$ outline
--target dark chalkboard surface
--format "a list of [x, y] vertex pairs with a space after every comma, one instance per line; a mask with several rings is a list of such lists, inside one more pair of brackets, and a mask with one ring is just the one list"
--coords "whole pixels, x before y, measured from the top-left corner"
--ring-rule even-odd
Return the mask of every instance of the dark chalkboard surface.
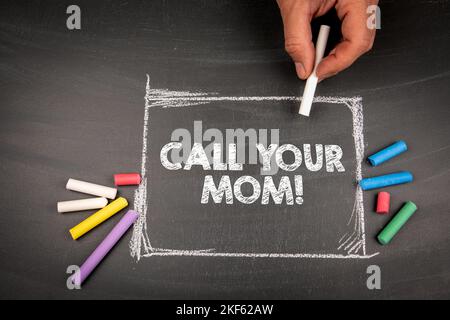
[[[373, 49], [346, 71], [319, 84], [317, 94], [324, 99], [314, 104], [310, 119], [296, 114], [304, 83], [297, 79], [292, 63], [284, 51], [281, 19], [275, 1], [223, 1], [77, 1], [82, 13], [81, 30], [68, 30], [66, 25], [68, 1], [2, 1], [0, 5], [0, 81], [1, 227], [1, 298], [160, 298], [285, 298], [450, 298], [449, 196], [450, 130], [449, 1], [382, 1], [382, 23]], [[193, 133], [194, 121], [202, 121], [203, 132], [209, 129], [279, 129], [279, 144], [339, 145], [343, 150], [342, 162], [346, 172], [308, 171], [303, 163], [295, 172], [277, 172], [273, 178], [277, 185], [283, 175], [294, 181], [294, 175], [303, 175], [303, 204], [241, 203], [234, 198], [234, 204], [200, 203], [205, 175], [212, 175], [216, 183], [226, 174], [233, 183], [241, 176], [252, 176], [263, 186], [259, 165], [245, 165], [242, 171], [168, 170], [161, 165], [160, 152], [175, 129], [184, 128]], [[140, 171], [145, 169], [145, 186], [119, 188], [119, 193], [141, 212], [140, 225], [129, 231], [79, 291], [66, 289], [67, 266], [81, 263], [120, 219], [121, 212], [76, 242], [71, 240], [68, 230], [92, 212], [57, 214], [55, 202], [86, 197], [64, 189], [69, 177], [112, 186], [112, 173]], [[420, 208], [393, 242], [381, 247], [374, 238], [391, 217], [374, 214], [376, 190], [359, 194], [356, 185], [359, 167], [364, 177], [408, 169], [416, 176], [413, 183], [386, 189], [391, 193], [393, 213], [407, 200], [413, 200]], [[409, 144], [408, 152], [378, 168], [357, 159], [363, 145], [365, 156], [401, 138]], [[367, 269], [371, 264], [381, 267], [381, 290], [367, 290]], [[333, 13], [314, 23], [315, 35], [321, 22], [332, 24], [331, 45], [339, 38], [339, 25]], [[242, 191], [246, 196], [252, 192], [247, 183]], [[237, 101], [223, 97], [248, 97]]]

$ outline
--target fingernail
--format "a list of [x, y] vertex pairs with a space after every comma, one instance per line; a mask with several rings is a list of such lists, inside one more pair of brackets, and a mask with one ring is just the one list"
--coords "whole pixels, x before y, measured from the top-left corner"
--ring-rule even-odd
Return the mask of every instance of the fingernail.
[[300, 62], [296, 62], [295, 65], [297, 74], [300, 78], [304, 80], [305, 78], [306, 80], [306, 71], [302, 63]]

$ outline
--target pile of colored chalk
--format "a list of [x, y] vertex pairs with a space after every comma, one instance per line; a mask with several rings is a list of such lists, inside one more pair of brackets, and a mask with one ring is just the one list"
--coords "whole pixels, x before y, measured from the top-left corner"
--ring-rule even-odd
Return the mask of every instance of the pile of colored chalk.
[[[407, 201], [400, 210], [383, 229], [377, 236], [378, 241], [383, 245], [388, 244], [397, 233], [414, 213], [417, 210], [417, 206], [411, 201]], [[362, 179], [358, 182], [363, 191], [364, 190], [369, 190], [407, 183], [414, 181], [413, 180], [413, 175], [407, 171], [401, 171], [384, 175]], [[371, 165], [375, 167], [403, 153], [408, 150], [406, 143], [403, 141], [397, 141], [395, 143], [368, 157], [368, 160]], [[390, 194], [387, 192], [379, 192], [377, 198], [376, 213], [385, 214], [389, 213], [390, 201]]]
[[[69, 230], [72, 237], [75, 240], [79, 238], [111, 217], [123, 209], [128, 205], [128, 201], [123, 197], [117, 197], [117, 189], [88, 182], [73, 179], [69, 179], [66, 185], [66, 189], [95, 196], [94, 198], [57, 202], [57, 212], [62, 213], [95, 209], [101, 209], [96, 212]], [[129, 210], [122, 218], [72, 277], [72, 281], [76, 286], [80, 286], [83, 282], [114, 246], [137, 219], [139, 215], [136, 211]], [[114, 181], [116, 186], [135, 185], [139, 185], [141, 181], [140, 175], [136, 173], [114, 174]], [[108, 199], [113, 200], [108, 204]]]

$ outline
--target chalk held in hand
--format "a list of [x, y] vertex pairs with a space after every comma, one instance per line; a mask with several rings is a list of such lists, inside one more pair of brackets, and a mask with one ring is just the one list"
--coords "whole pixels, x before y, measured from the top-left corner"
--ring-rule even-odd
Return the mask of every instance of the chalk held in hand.
[[376, 212], [379, 213], [385, 214], [389, 212], [390, 202], [390, 194], [387, 192], [379, 192], [377, 198], [377, 205]]
[[404, 141], [400, 140], [389, 146], [372, 155], [368, 157], [368, 161], [370, 162], [372, 166], [376, 166], [381, 164], [399, 155], [404, 152], [408, 149], [406, 144]]
[[139, 214], [133, 210], [129, 210], [116, 225], [99, 245], [86, 260], [80, 268], [72, 277], [72, 282], [76, 285], [81, 285], [85, 280], [92, 272], [109, 252], [138, 218]]
[[394, 217], [379, 234], [377, 238], [381, 245], [385, 245], [389, 243], [392, 239], [409, 219], [414, 213], [417, 209], [417, 206], [411, 201], [407, 201], [404, 205], [400, 210]]
[[100, 185], [73, 179], [69, 179], [66, 185], [66, 189], [83, 193], [88, 194], [94, 195], [100, 197], [104, 197], [110, 199], [115, 199], [117, 193], [117, 189], [104, 186]]
[[306, 82], [300, 106], [299, 113], [300, 114], [305, 116], [309, 116], [313, 101], [316, 88], [318, 82], [318, 78], [316, 73], [317, 67], [323, 58], [329, 34], [330, 27], [326, 25], [321, 25], [318, 37], [316, 44], [315, 63], [314, 68], [312, 74], [308, 78]]
[[73, 239], [75, 240], [82, 236], [97, 226], [105, 221], [128, 205], [127, 199], [120, 197], [115, 200], [105, 207], [101, 209], [71, 229], [69, 231]]
[[95, 198], [92, 198], [76, 200], [66, 201], [62, 201], [57, 203], [57, 211], [60, 213], [79, 211], [98, 209], [105, 207], [108, 203], [107, 199], [103, 197], [99, 197]]
[[406, 171], [401, 172], [393, 173], [385, 175], [368, 178], [365, 178], [359, 181], [359, 184], [363, 190], [369, 190], [386, 187], [388, 186], [402, 184], [414, 181], [413, 180], [413, 176], [410, 172]]
[[139, 185], [141, 181], [141, 176], [137, 173], [123, 173], [121, 174], [115, 174], [114, 177], [114, 182], [116, 186], [138, 185]]

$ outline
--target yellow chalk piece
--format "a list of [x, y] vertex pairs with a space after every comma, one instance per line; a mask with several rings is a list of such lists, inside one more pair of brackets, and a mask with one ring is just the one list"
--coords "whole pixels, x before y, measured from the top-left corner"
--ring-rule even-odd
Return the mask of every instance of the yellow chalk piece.
[[75, 240], [82, 236], [97, 226], [105, 221], [128, 205], [128, 203], [126, 199], [122, 197], [119, 197], [108, 205], [93, 214], [71, 229], [69, 231], [73, 239]]

